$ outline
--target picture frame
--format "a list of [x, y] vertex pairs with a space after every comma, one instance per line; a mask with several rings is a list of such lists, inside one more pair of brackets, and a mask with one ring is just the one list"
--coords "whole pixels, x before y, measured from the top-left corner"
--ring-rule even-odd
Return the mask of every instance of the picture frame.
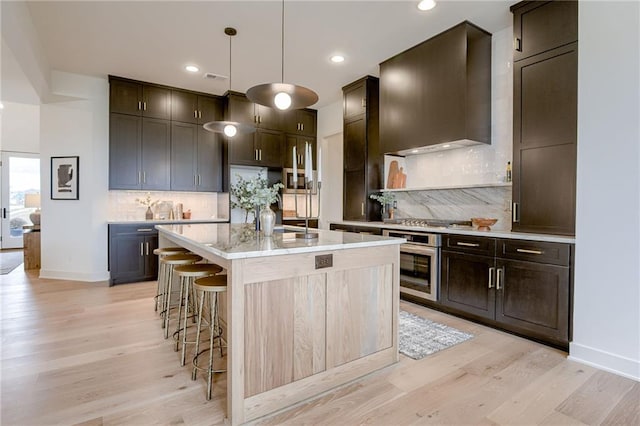
[[79, 156], [66, 156], [64, 157], [51, 157], [51, 200], [79, 200]]

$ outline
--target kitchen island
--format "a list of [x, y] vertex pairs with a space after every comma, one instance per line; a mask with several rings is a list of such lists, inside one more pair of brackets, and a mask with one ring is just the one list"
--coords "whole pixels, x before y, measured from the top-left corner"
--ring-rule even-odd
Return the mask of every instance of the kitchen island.
[[222, 311], [227, 345], [227, 418], [231, 424], [240, 424], [272, 413], [359, 378], [398, 361], [399, 259], [399, 245], [406, 240], [367, 235], [318, 230], [319, 238], [312, 240], [296, 239], [294, 232], [278, 232], [268, 238], [260, 236], [249, 224], [194, 224], [190, 225], [159, 225], [160, 246], [177, 244], [226, 269], [228, 290]]

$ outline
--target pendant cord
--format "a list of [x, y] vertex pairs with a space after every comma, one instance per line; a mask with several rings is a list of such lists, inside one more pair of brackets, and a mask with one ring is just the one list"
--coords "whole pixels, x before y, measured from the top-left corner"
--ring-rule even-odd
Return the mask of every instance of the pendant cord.
[[233, 36], [229, 35], [229, 91], [231, 91], [232, 85], [232, 37]]
[[284, 23], [285, 15], [284, 4], [284, 0], [282, 2], [281, 30], [281, 82], [284, 83], [284, 32], [285, 28]]

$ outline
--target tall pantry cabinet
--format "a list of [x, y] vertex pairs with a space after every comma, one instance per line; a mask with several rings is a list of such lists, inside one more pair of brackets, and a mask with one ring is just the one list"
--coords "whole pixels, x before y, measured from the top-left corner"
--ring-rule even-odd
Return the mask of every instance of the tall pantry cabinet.
[[576, 154], [577, 146], [577, 61], [578, 57], [577, 24], [578, 1], [525, 1], [510, 7], [514, 17], [514, 77], [513, 202], [512, 231], [575, 235]]

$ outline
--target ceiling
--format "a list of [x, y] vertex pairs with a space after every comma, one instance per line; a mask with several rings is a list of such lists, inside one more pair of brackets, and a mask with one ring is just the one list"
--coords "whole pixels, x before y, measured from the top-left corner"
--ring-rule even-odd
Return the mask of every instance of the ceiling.
[[[220, 95], [229, 89], [229, 79], [205, 79], [202, 75], [206, 72], [229, 76], [229, 37], [223, 33], [226, 26], [236, 27], [238, 34], [232, 39], [232, 90], [244, 92], [253, 85], [281, 80], [281, 25], [282, 1], [236, 1], [54, 1], [28, 2], [28, 9], [45, 54], [52, 69], [103, 77], [109, 74]], [[378, 75], [378, 63], [466, 19], [492, 33], [511, 26], [509, 7], [514, 1], [440, 1], [435, 9], [423, 13], [416, 8], [417, 1], [316, 1], [286, 0], [285, 8], [284, 82], [307, 86], [318, 93], [320, 101], [312, 107], [318, 108], [340, 100], [343, 86], [367, 74]], [[347, 58], [343, 64], [332, 64], [328, 58], [335, 53], [341, 53]], [[195, 64], [202, 70], [196, 74], [187, 73], [183, 67], [188, 64]]]

